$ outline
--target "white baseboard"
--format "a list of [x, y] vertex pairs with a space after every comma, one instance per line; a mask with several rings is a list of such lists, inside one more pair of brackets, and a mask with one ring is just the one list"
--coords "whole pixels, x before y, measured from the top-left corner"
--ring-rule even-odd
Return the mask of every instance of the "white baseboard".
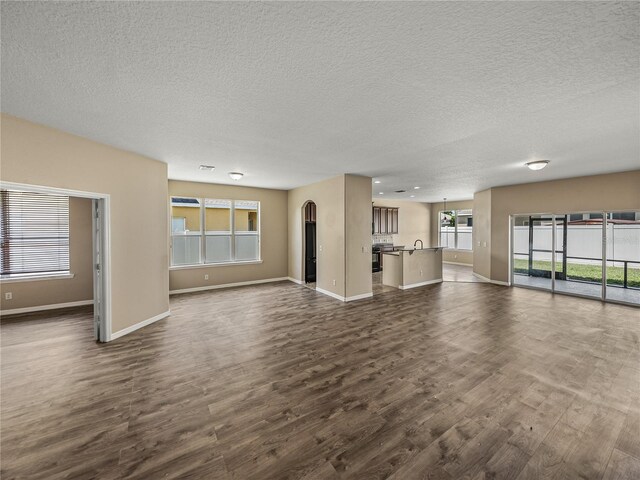
[[224, 284], [203, 286], [176, 290], [170, 291], [169, 294], [171, 295], [196, 292], [219, 289], [251, 285], [276, 282], [280, 281], [293, 280], [288, 277], [280, 277], [276, 278], [273, 278], [240, 282]]
[[318, 292], [323, 294], [334, 298], [344, 302], [345, 301], [345, 297], [323, 289], [318, 287], [314, 289]]
[[344, 301], [347, 302], [359, 300], [373, 297], [373, 293], [371, 292], [369, 293], [368, 293], [352, 296], [350, 297], [346, 297]]
[[169, 310], [160, 314], [133, 325], [117, 332], [111, 334], [107, 340], [107, 341], [111, 341], [133, 332], [141, 328], [151, 324], [157, 321], [165, 318], [170, 315], [170, 310]]
[[458, 265], [460, 266], [473, 267], [473, 264], [464, 263], [458, 262], [444, 261], [441, 263], [445, 264]]
[[286, 279], [294, 283], [301, 285], [305, 284], [304, 283], [303, 281], [296, 279], [292, 277], [287, 277]]
[[402, 290], [405, 290], [422, 286], [438, 283], [442, 283], [443, 279], [441, 277], [440, 279], [436, 279], [428, 281], [417, 283], [406, 285], [400, 285], [398, 288]]
[[17, 314], [28, 313], [43, 311], [66, 308], [89, 305], [93, 305], [94, 301], [92, 300], [83, 300], [85, 301], [80, 301], [63, 303], [28, 307], [6, 310], [0, 310], [0, 316]]
[[473, 275], [482, 280], [488, 283], [494, 284], [502, 286], [510, 286], [510, 283], [508, 282], [493, 280], [483, 276], [473, 271]]

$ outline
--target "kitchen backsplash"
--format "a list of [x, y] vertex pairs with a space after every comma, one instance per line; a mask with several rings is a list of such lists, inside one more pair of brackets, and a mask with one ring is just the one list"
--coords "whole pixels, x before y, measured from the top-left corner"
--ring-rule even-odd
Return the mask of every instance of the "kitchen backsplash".
[[376, 234], [372, 235], [372, 244], [385, 243], [392, 244], [394, 243], [394, 239], [392, 234]]

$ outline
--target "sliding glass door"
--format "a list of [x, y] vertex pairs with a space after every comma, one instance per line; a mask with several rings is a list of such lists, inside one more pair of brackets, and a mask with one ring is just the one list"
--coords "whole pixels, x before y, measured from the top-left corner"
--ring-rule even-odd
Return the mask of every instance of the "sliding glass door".
[[580, 213], [517, 215], [511, 217], [512, 233], [512, 285], [549, 290], [555, 292], [640, 305], [640, 212], [590, 212]]

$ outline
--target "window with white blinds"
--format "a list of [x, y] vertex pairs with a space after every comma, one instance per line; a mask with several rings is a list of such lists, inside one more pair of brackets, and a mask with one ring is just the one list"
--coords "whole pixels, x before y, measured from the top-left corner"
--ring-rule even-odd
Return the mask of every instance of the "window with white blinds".
[[8, 190], [0, 190], [0, 276], [5, 278], [33, 274], [56, 273], [69, 272], [69, 197], [63, 196]]

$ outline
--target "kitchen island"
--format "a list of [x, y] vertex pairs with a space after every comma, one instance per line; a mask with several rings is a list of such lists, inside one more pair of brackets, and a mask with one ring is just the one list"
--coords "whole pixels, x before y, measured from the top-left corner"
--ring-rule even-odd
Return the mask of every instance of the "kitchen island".
[[384, 265], [382, 273], [382, 284], [401, 289], [407, 289], [442, 282], [442, 247], [430, 247], [432, 248], [412, 249], [407, 249], [391, 252], [384, 252]]

